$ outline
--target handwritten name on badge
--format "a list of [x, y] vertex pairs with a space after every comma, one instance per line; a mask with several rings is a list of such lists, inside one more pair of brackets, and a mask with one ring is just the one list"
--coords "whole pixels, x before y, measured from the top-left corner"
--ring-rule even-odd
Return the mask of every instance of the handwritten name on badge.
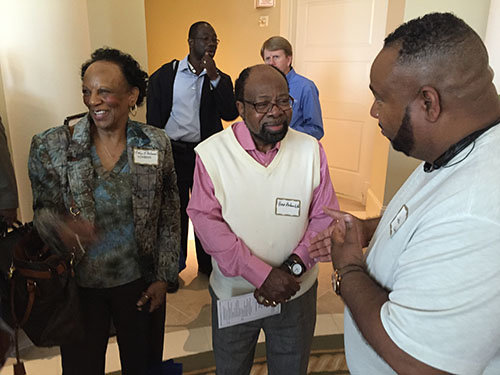
[[134, 163], [136, 164], [149, 165], [158, 165], [158, 150], [154, 150], [140, 149], [134, 148]]
[[275, 214], [277, 215], [286, 216], [290, 216], [299, 217], [300, 215], [300, 207], [301, 203], [300, 200], [277, 198], [276, 201], [275, 210]]
[[406, 205], [403, 205], [398, 213], [391, 222], [390, 225], [390, 236], [392, 237], [404, 223], [406, 220], [408, 216], [408, 209]]

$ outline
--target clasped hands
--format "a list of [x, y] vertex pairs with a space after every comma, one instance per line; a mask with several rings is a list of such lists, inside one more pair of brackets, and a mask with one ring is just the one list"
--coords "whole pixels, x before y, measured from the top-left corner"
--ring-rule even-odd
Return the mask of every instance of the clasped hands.
[[300, 288], [300, 284], [296, 278], [287, 272], [279, 268], [274, 267], [271, 271], [261, 287], [255, 290], [254, 295], [258, 303], [267, 306], [276, 306], [280, 303], [286, 302], [294, 295], [295, 295]]
[[324, 212], [328, 215], [333, 218], [332, 224], [322, 232], [318, 233], [311, 241], [308, 249], [310, 258], [320, 262], [332, 262], [337, 270], [347, 265], [355, 264], [360, 265], [364, 265], [362, 244], [367, 242], [363, 237], [363, 221], [345, 212], [329, 209], [325, 207]]

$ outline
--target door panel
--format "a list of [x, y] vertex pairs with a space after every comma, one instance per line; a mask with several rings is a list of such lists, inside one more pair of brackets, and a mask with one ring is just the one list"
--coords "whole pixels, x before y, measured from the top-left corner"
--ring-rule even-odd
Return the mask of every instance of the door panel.
[[364, 203], [370, 177], [374, 137], [378, 129], [376, 121], [369, 116], [369, 111], [372, 101], [372, 95], [368, 88], [370, 67], [374, 58], [382, 46], [385, 30], [387, 11], [387, 0], [297, 0], [295, 27], [296, 42], [293, 65], [297, 72], [314, 81], [319, 88], [325, 131], [325, 135], [322, 141], [326, 151], [333, 183], [337, 192], [350, 198]]

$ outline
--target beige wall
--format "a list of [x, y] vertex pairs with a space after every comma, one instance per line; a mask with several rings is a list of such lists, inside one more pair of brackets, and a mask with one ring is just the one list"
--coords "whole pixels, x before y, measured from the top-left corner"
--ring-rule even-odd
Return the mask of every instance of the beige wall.
[[[163, 64], [175, 58], [180, 59], [184, 58], [188, 52], [187, 36], [190, 25], [197, 21], [203, 20], [209, 22], [214, 28], [221, 42], [218, 48], [215, 58], [217, 65], [221, 70], [230, 75], [234, 82], [242, 69], [248, 66], [262, 62], [259, 51], [264, 40], [273, 35], [279, 35], [280, 29], [280, 0], [276, 1], [277, 5], [273, 8], [254, 8], [254, 0], [221, 0], [217, 1], [195, 0], [176, 1], [154, 0], [145, 0], [149, 71], [153, 72]], [[269, 16], [269, 27], [259, 27], [258, 22], [260, 16]]]
[[[442, 0], [438, 1], [432, 0], [406, 0], [404, 16], [404, 22], [431, 12], [451, 12], [463, 19], [483, 38], [485, 36], [489, 10], [490, 0], [477, 0], [473, 1], [463, 0]], [[384, 205], [387, 205], [390, 200], [407, 178], [420, 163], [420, 162], [412, 158], [407, 157], [402, 153], [394, 151], [391, 146], [388, 156], [386, 183], [384, 197]]]
[[50, 127], [59, 125], [67, 115], [80, 112], [86, 109], [82, 102], [79, 69], [82, 63], [90, 57], [91, 50], [104, 45], [117, 47], [131, 53], [146, 68], [147, 62], [144, 11], [144, 4], [142, 0], [42, 0], [0, 0], [0, 23], [2, 39], [0, 37], [0, 110], [10, 133], [13, 161], [20, 193], [20, 209], [23, 221], [31, 220], [31, 187], [27, 173], [27, 164], [30, 142], [33, 135]]
[[[147, 71], [148, 67], [146, 36], [145, 11], [144, 0], [87, 0], [89, 32], [91, 50], [106, 46], [119, 49], [132, 55], [139, 63], [142, 69]], [[139, 108], [135, 119], [145, 123], [145, 105]]]
[[[387, 176], [388, 171], [387, 169], [390, 144], [388, 140], [381, 133], [377, 131], [374, 137], [373, 153], [370, 182], [370, 186], [367, 193], [366, 210], [368, 216], [376, 216], [380, 214], [380, 210], [383, 208]], [[391, 0], [388, 4], [386, 31], [386, 35], [402, 23], [404, 16], [405, 0]]]

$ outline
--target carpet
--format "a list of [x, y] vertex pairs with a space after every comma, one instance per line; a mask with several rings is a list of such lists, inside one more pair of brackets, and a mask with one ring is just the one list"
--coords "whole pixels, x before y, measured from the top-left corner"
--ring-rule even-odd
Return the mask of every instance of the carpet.
[[[307, 373], [311, 375], [345, 375], [349, 374], [345, 359], [343, 343], [343, 335], [327, 335], [325, 336], [317, 336], [313, 338], [311, 354]], [[174, 362], [183, 364], [183, 375], [215, 375], [215, 364], [212, 351], [176, 358], [175, 357]], [[265, 354], [265, 343], [258, 343], [256, 350], [254, 364], [251, 371], [251, 375], [267, 375], [267, 368]], [[119, 375], [122, 373], [118, 371], [107, 375]]]

